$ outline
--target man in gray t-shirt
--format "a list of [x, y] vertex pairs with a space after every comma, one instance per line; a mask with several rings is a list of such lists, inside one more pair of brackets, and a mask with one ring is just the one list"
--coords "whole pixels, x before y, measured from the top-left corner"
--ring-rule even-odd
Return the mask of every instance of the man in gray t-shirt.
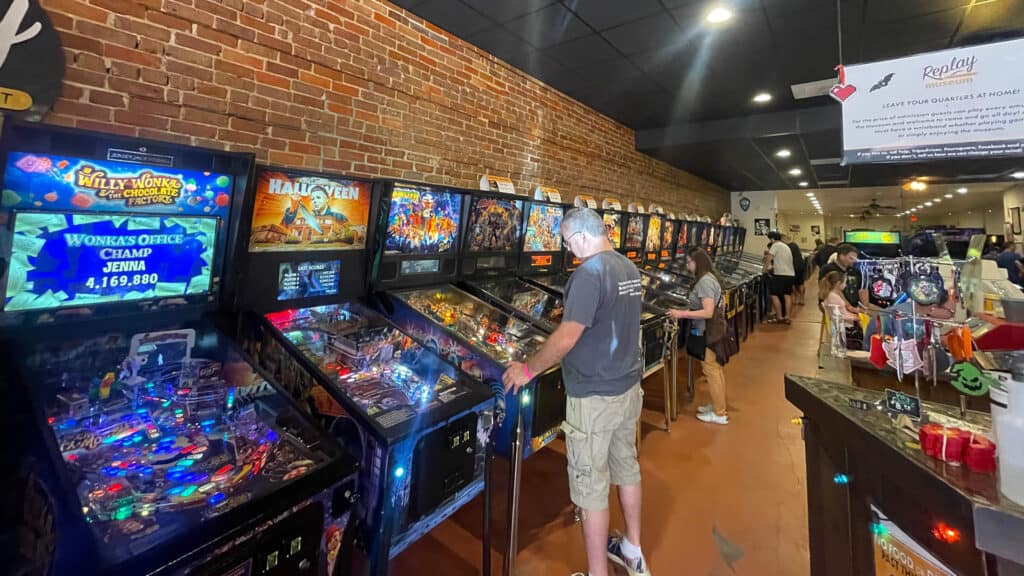
[[[506, 388], [517, 390], [560, 361], [568, 397], [566, 419], [562, 426], [566, 439], [571, 500], [581, 510], [590, 576], [607, 576], [607, 558], [638, 576], [650, 576], [640, 547], [641, 505], [640, 473], [636, 448], [636, 432], [642, 406], [640, 332], [642, 286], [638, 269], [627, 259], [612, 249], [601, 216], [589, 208], [571, 209], [562, 220], [561, 233], [567, 247], [583, 262], [566, 283], [564, 319], [537, 353], [523, 362], [511, 362], [503, 377]], [[608, 538], [609, 526], [608, 495], [612, 483], [619, 486], [620, 503], [626, 523], [626, 536]]]

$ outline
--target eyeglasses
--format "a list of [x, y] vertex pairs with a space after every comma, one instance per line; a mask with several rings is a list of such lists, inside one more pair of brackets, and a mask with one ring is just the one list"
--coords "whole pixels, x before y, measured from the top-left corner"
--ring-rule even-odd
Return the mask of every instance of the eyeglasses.
[[578, 234], [582, 234], [582, 231], [576, 231], [569, 236], [565, 238], [565, 243], [568, 244], [571, 240], [574, 237]]

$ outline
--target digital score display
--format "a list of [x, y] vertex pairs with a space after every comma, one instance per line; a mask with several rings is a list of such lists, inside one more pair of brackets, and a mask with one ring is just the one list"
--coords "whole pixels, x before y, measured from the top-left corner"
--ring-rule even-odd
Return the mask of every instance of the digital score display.
[[878, 231], [846, 231], [844, 235], [846, 243], [861, 244], [896, 245], [901, 244], [901, 236], [900, 232], [892, 231], [888, 232]]
[[209, 293], [219, 219], [211, 217], [133, 216], [117, 214], [93, 214], [25, 211], [14, 214], [11, 256], [4, 299], [4, 311], [40, 310], [183, 296]]
[[330, 295], [337, 295], [339, 288], [339, 280], [340, 260], [324, 261], [288, 262], [279, 264], [278, 301]]
[[542, 254], [538, 255], [531, 255], [531, 267], [542, 267], [551, 266], [553, 261], [553, 256], [550, 254]]
[[419, 274], [438, 273], [440, 269], [440, 260], [436, 259], [428, 260], [408, 260], [400, 262], [400, 271], [401, 275], [412, 275]]

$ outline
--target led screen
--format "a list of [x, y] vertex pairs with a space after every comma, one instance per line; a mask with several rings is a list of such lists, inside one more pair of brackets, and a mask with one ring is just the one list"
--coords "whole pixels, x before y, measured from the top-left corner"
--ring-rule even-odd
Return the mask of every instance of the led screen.
[[561, 250], [562, 245], [561, 230], [561, 224], [563, 216], [563, 207], [541, 204], [532, 204], [530, 207], [525, 236], [524, 251], [529, 253], [538, 252], [555, 252]]
[[10, 268], [8, 272], [4, 304], [5, 311], [48, 309], [209, 293], [218, 220], [209, 217], [133, 216], [110, 214], [85, 214], [46, 212], [17, 212], [14, 219]]
[[845, 231], [845, 242], [856, 244], [870, 244], [897, 245], [901, 243], [901, 236], [899, 232], [865, 231]]
[[339, 287], [339, 277], [340, 261], [335, 259], [330, 261], [288, 262], [279, 264], [279, 285], [278, 300], [284, 300], [331, 295], [337, 295]]
[[620, 213], [607, 212], [603, 214], [603, 221], [608, 234], [609, 239], [614, 249], [618, 249], [621, 248], [622, 238]]
[[367, 224], [369, 216], [371, 192], [369, 183], [267, 169], [259, 169], [257, 177], [249, 250], [254, 252], [275, 251], [340, 250], [360, 250], [365, 248]]
[[456, 247], [460, 220], [461, 194], [416, 186], [395, 184], [392, 194], [388, 216], [385, 243], [385, 254], [439, 254], [453, 251]]
[[2, 207], [7, 209], [71, 211], [175, 213], [185, 215], [216, 216], [226, 220], [231, 203], [232, 179], [229, 175], [172, 168], [40, 154], [13, 152], [8, 155], [4, 176]]
[[476, 197], [472, 199], [466, 233], [467, 235], [466, 250], [470, 252], [511, 252], [517, 249], [520, 239], [523, 201], [484, 197]]

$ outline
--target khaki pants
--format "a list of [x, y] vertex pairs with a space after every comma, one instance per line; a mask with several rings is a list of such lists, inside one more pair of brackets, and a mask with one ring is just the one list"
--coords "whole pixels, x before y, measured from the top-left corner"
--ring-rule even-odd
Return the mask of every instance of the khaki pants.
[[710, 348], [706, 348], [705, 353], [705, 359], [701, 362], [702, 366], [702, 371], [707, 381], [711, 398], [712, 406], [715, 414], [722, 416], [727, 415], [726, 399], [726, 387], [724, 367], [717, 363], [715, 352]]
[[595, 511], [607, 509], [610, 484], [625, 486], [640, 484], [640, 471], [637, 457], [636, 432], [642, 408], [642, 390], [639, 383], [624, 394], [610, 397], [594, 396], [580, 398], [568, 397], [566, 419], [561, 426], [566, 436], [570, 493], [572, 503], [585, 510]]

